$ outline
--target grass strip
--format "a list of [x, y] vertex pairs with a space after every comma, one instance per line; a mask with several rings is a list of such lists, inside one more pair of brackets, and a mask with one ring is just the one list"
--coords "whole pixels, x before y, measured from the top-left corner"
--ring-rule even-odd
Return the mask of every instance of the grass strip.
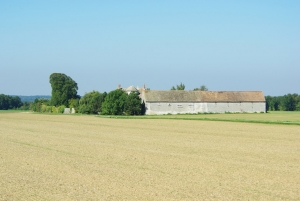
[[300, 122], [284, 121], [271, 121], [255, 120], [237, 119], [229, 119], [211, 118], [191, 118], [185, 117], [187, 118], [181, 117], [165, 117], [153, 116], [149, 117], [141, 116], [107, 116], [101, 115], [103, 116], [98, 116], [96, 117], [105, 118], [126, 119], [159, 119], [178, 120], [190, 120], [209, 121], [213, 121], [232, 122], [251, 123], [269, 124], [284, 125], [300, 125]]
[[14, 113], [27, 112], [32, 112], [29, 110], [0, 110], [0, 113]]

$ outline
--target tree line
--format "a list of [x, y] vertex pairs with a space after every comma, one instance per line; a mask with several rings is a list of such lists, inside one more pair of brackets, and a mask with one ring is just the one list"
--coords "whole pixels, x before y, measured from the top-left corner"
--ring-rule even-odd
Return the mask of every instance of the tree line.
[[64, 108], [75, 108], [76, 112], [84, 114], [92, 114], [115, 115], [141, 115], [145, 113], [144, 105], [137, 92], [132, 92], [128, 94], [121, 89], [117, 89], [112, 91], [108, 93], [101, 93], [98, 91], [94, 91], [87, 93], [81, 98], [77, 93], [78, 87], [76, 82], [70, 77], [64, 74], [60, 73], [54, 73], [50, 75], [50, 82], [52, 89], [52, 95], [50, 100], [44, 99], [36, 99], [32, 104], [31, 109], [36, 112], [63, 113]]
[[[61, 73], [54, 73], [50, 75], [50, 83], [52, 88], [51, 99], [41, 98], [37, 98], [31, 103], [21, 101], [20, 97], [0, 94], [0, 110], [17, 109], [29, 109], [36, 112], [59, 113], [63, 113], [65, 108], [75, 108], [76, 112], [84, 114], [122, 115], [143, 115], [145, 112], [145, 105], [140, 98], [138, 92], [132, 92], [128, 94], [120, 88], [107, 93], [101, 93], [98, 91], [94, 91], [87, 93], [82, 97], [77, 95], [78, 85], [71, 77]], [[283, 96], [266, 96], [266, 111], [300, 111], [300, 95], [296, 94], [287, 94]], [[171, 90], [185, 90], [185, 84], [181, 83], [175, 87], [172, 86]], [[199, 88], [195, 88], [194, 90], [208, 91], [208, 89], [204, 84]]]
[[20, 108], [23, 104], [20, 98], [21, 97], [16, 96], [12, 96], [1, 94], [0, 95], [0, 110], [4, 110]]
[[299, 95], [295, 93], [293, 94], [287, 94], [283, 96], [267, 96], [265, 97], [266, 101], [266, 107], [267, 111], [300, 111], [300, 95]]

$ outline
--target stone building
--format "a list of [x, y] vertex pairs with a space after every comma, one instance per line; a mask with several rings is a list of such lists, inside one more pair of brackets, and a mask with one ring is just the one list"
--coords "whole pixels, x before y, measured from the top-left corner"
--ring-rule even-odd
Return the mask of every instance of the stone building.
[[122, 88], [120, 84], [119, 84], [117, 89], [121, 89], [127, 93], [128, 94], [133, 93], [131, 92], [135, 92], [140, 93], [140, 89], [137, 87], [136, 89], [134, 86], [130, 86], [127, 88]]
[[144, 90], [139, 90], [141, 99], [144, 101], [146, 109], [146, 114], [184, 114], [189, 113], [193, 114], [200, 113], [224, 113], [228, 112], [235, 113], [255, 113], [266, 112], [266, 103], [264, 95], [262, 91], [195, 91], [173, 90], [164, 91], [150, 90], [146, 90], [142, 89]]

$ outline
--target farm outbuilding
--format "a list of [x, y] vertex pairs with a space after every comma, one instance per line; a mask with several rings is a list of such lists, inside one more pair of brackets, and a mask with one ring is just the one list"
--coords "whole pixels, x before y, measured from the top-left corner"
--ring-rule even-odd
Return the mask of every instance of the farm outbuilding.
[[135, 92], [140, 93], [140, 91], [138, 87], [136, 89], [134, 86], [130, 86], [127, 88], [122, 88], [120, 84], [119, 84], [117, 89], [120, 89], [124, 91], [128, 94]]
[[144, 101], [146, 109], [146, 114], [184, 114], [189, 113], [193, 114], [202, 113], [224, 113], [228, 112], [235, 113], [243, 113], [266, 112], [266, 103], [264, 95], [262, 91], [194, 91], [172, 90], [167, 91], [149, 90], [140, 90], [140, 98]]

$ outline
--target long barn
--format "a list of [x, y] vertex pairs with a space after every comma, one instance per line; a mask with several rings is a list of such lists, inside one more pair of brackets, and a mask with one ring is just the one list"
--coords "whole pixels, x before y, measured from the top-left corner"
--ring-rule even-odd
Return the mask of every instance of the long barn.
[[190, 113], [194, 114], [201, 113], [224, 113], [228, 112], [235, 113], [251, 113], [258, 112], [256, 113], [266, 112], [266, 103], [264, 95], [262, 91], [191, 91], [171, 90], [167, 91], [149, 90], [141, 90], [140, 96], [145, 104], [146, 110], [146, 114], [183, 114]]

